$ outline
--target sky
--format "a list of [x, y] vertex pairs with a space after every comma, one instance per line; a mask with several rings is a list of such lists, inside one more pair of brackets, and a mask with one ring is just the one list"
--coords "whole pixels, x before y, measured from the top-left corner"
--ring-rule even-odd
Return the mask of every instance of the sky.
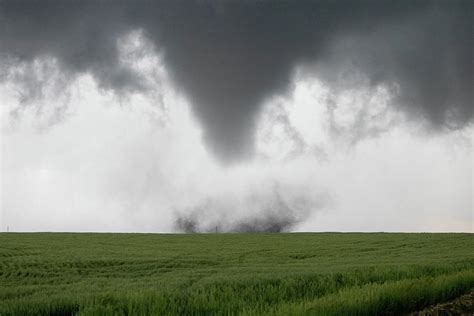
[[76, 2], [62, 1], [0, 1], [0, 96], [1, 150], [0, 231], [180, 232], [378, 231], [435, 232], [473, 232], [473, 164], [474, 108], [472, 104], [472, 1], [297, 1], [239, 1]]

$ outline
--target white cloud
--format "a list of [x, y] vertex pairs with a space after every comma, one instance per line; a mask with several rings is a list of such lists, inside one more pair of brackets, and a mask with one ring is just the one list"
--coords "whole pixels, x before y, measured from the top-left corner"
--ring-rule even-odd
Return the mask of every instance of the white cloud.
[[[388, 88], [363, 86], [336, 96], [316, 78], [295, 77], [294, 89], [289, 96], [277, 96], [269, 101], [261, 116], [257, 138], [257, 158], [233, 167], [221, 167], [207, 151], [201, 139], [201, 129], [194, 119], [187, 102], [172, 85], [158, 56], [151, 56], [139, 32], [126, 37], [122, 50], [124, 62], [148, 74], [149, 85], [157, 84], [157, 89], [128, 95], [116, 96], [100, 89], [89, 75], [83, 74], [67, 87], [69, 116], [46, 129], [50, 117], [36, 115], [34, 106], [25, 108], [20, 119], [14, 119], [8, 113], [18, 106], [19, 99], [11, 82], [0, 87], [2, 106], [1, 228], [19, 231], [143, 231], [164, 232], [173, 231], [176, 210], [185, 211], [208, 200], [214, 201], [211, 217], [222, 217], [240, 220], [265, 207], [264, 199], [270, 199], [273, 188], [277, 186], [287, 200], [300, 196], [310, 201], [309, 210], [297, 214], [306, 219], [293, 229], [314, 231], [472, 231], [472, 127], [435, 136], [421, 134], [413, 124], [404, 123], [400, 115], [389, 108], [390, 94]], [[47, 90], [41, 104], [61, 102], [61, 92]], [[252, 195], [255, 201], [255, 208], [250, 203]]]

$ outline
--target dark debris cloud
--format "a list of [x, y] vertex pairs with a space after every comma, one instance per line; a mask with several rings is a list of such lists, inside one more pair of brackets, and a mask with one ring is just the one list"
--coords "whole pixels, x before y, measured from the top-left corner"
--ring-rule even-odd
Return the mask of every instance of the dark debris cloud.
[[[209, 1], [4, 1], [0, 2], [0, 80], [9, 80], [8, 69], [16, 65], [43, 57], [55, 57], [65, 75], [71, 78], [83, 73], [92, 73], [101, 88], [121, 92], [146, 90], [143, 75], [123, 65], [118, 55], [117, 38], [139, 28], [163, 57], [166, 66], [177, 87], [189, 98], [194, 113], [203, 128], [206, 144], [222, 163], [231, 163], [253, 156], [256, 124], [263, 102], [273, 95], [286, 93], [296, 66], [316, 65], [314, 75], [335, 87], [341, 86], [341, 75], [353, 68], [368, 77], [371, 85], [397, 85], [396, 105], [410, 116], [421, 117], [435, 129], [459, 128], [472, 123], [474, 110], [472, 105], [473, 1], [446, 1]], [[38, 82], [30, 79], [30, 90], [37, 91]]]
[[174, 227], [176, 231], [187, 233], [274, 233], [291, 231], [298, 224], [308, 219], [312, 212], [322, 209], [328, 204], [329, 198], [322, 192], [295, 192], [289, 188], [283, 188], [274, 183], [273, 189], [268, 192], [253, 193], [233, 200], [226, 197], [218, 197], [208, 198], [187, 209], [174, 210]]

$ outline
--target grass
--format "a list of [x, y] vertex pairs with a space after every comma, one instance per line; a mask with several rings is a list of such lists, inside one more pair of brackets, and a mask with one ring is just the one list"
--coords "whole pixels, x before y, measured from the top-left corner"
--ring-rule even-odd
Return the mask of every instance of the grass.
[[398, 314], [422, 309], [426, 306], [454, 298], [474, 288], [474, 234], [342, 234], [338, 233], [258, 234], [207, 234], [185, 235], [135, 234], [82, 234], [40, 233], [30, 234], [2, 233], [0, 237], [0, 315], [167, 315], [226, 315], [231, 314], [254, 315], [266, 314], [295, 315], [365, 315]]

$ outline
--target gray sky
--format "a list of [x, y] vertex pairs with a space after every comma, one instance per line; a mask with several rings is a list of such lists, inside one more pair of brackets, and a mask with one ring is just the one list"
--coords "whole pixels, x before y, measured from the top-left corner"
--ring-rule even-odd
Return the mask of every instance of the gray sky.
[[0, 82], [2, 162], [1, 229], [10, 226], [12, 230], [97, 231], [294, 231], [473, 231], [472, 138], [473, 134], [472, 77], [472, 3], [468, 1], [364, 1], [347, 3], [330, 1], [274, 2], [189, 1], [137, 2], [73, 2], [1, 1], [0, 6]]

